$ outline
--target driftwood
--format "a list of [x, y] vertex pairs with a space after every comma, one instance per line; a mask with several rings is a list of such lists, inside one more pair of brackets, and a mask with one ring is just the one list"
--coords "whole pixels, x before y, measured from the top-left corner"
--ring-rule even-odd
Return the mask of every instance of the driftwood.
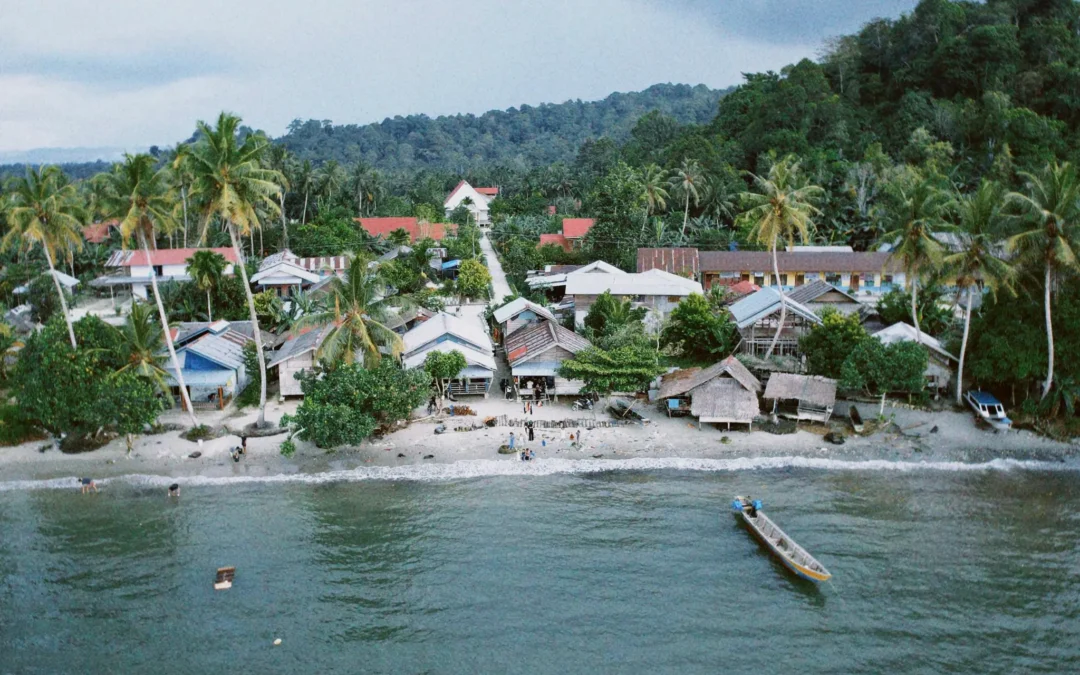
[[244, 436], [252, 438], [270, 437], [290, 432], [288, 427], [273, 426], [259, 427], [254, 423], [245, 426], [239, 430], [235, 430], [224, 424], [222, 428], [225, 435]]

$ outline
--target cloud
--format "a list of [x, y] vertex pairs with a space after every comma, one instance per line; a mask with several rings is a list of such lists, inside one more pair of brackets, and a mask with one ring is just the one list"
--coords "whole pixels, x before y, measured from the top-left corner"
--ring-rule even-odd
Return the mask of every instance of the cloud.
[[[395, 115], [470, 112], [578, 98], [589, 100], [666, 81], [723, 87], [740, 82], [742, 73], [774, 69], [815, 53], [823, 36], [805, 26], [831, 27], [841, 18], [857, 15], [849, 3], [812, 3], [834, 9], [811, 12], [798, 0], [731, 0], [721, 14], [713, 0], [532, 0], [524, 4], [492, 0], [398, 0], [394, 2], [310, 0], [299, 5], [292, 0], [178, 0], [160, 4], [137, 0], [86, 3], [81, 0], [37, 0], [4, 8], [5, 38], [0, 44], [0, 151], [42, 147], [167, 145], [190, 136], [196, 119], [212, 119], [222, 108], [241, 114], [247, 123], [277, 136], [293, 118], [331, 119], [338, 123], [367, 123]], [[905, 4], [899, 0], [865, 0], [869, 12]], [[770, 7], [780, 14], [766, 25]]]

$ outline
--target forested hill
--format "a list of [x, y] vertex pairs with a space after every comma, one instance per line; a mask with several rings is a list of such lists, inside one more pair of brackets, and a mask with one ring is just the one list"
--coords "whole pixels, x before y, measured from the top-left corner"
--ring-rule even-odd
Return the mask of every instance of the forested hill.
[[585, 102], [578, 100], [558, 104], [526, 105], [504, 111], [490, 111], [479, 116], [463, 114], [433, 118], [423, 115], [399, 116], [369, 125], [334, 125], [319, 120], [295, 121], [290, 125], [288, 134], [278, 140], [300, 158], [319, 162], [332, 159], [346, 164], [361, 160], [368, 165], [385, 170], [416, 169], [445, 169], [462, 173], [499, 164], [522, 168], [572, 161], [585, 140], [607, 137], [617, 141], [625, 141], [638, 118], [655, 110], [683, 124], [704, 124], [716, 117], [718, 101], [725, 92], [703, 86], [659, 84], [640, 92], [615, 93], [600, 101]]

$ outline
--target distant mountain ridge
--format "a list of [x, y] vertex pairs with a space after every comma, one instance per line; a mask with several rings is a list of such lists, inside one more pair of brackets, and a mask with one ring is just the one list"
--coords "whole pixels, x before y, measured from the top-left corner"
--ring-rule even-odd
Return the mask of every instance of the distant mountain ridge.
[[109, 162], [121, 160], [126, 149], [121, 147], [77, 147], [75, 148], [40, 148], [23, 151], [0, 151], [0, 165], [13, 164], [39, 164], [43, 163], [56, 164], [79, 163], [91, 163], [99, 161], [105, 161]]
[[599, 101], [574, 100], [556, 104], [526, 105], [502, 111], [490, 111], [481, 115], [462, 114], [433, 118], [423, 115], [388, 118], [382, 122], [363, 125], [335, 125], [316, 120], [293, 121], [287, 134], [277, 140], [300, 158], [321, 161], [332, 159], [344, 163], [360, 161], [384, 170], [446, 169], [460, 172], [500, 164], [510, 164], [520, 168], [572, 161], [585, 140], [607, 137], [617, 141], [625, 140], [639, 117], [655, 110], [683, 124], [706, 124], [716, 117], [718, 101], [730, 90], [714, 90], [704, 85], [658, 84], [639, 92], [614, 93]]

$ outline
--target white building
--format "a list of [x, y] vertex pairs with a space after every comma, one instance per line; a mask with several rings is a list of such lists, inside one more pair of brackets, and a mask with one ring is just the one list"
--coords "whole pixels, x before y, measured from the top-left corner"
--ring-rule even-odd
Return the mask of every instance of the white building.
[[415, 327], [401, 336], [404, 344], [403, 362], [406, 368], [421, 368], [428, 353], [434, 351], [447, 352], [456, 350], [464, 355], [467, 365], [458, 378], [449, 382], [448, 391], [452, 394], [480, 394], [486, 397], [497, 368], [492, 342], [483, 324], [477, 316], [459, 317], [444, 313], [440, 313]]
[[445, 214], [448, 216], [468, 198], [470, 202], [467, 206], [473, 215], [475, 222], [480, 225], [486, 225], [490, 223], [489, 210], [489, 205], [498, 196], [498, 187], [483, 187], [475, 188], [463, 180], [451, 192], [444, 203]]
[[566, 275], [565, 290], [566, 296], [573, 296], [575, 317], [575, 323], [582, 324], [597, 296], [607, 292], [619, 299], [630, 300], [634, 307], [645, 307], [657, 314], [659, 318], [664, 318], [686, 297], [694, 293], [703, 294], [702, 286], [699, 282], [657, 269], [641, 273], [600, 273], [580, 271]]
[[119, 273], [99, 278], [91, 284], [97, 287], [130, 286], [135, 297], [147, 300], [151, 274], [157, 278], [158, 282], [171, 281], [191, 281], [188, 271], [187, 260], [200, 250], [207, 250], [220, 254], [226, 259], [225, 276], [232, 276], [237, 258], [233, 248], [198, 249], [194, 248], [155, 249], [149, 252], [149, 259], [143, 250], [123, 250], [115, 251], [104, 267], [118, 270]]
[[899, 322], [871, 335], [876, 339], [887, 345], [899, 342], [918, 342], [928, 352], [928, 363], [925, 375], [928, 388], [940, 390], [948, 389], [953, 375], [953, 367], [959, 363], [959, 359], [954, 355], [946, 350], [939, 340], [922, 331], [918, 331], [912, 326], [904, 322]]

